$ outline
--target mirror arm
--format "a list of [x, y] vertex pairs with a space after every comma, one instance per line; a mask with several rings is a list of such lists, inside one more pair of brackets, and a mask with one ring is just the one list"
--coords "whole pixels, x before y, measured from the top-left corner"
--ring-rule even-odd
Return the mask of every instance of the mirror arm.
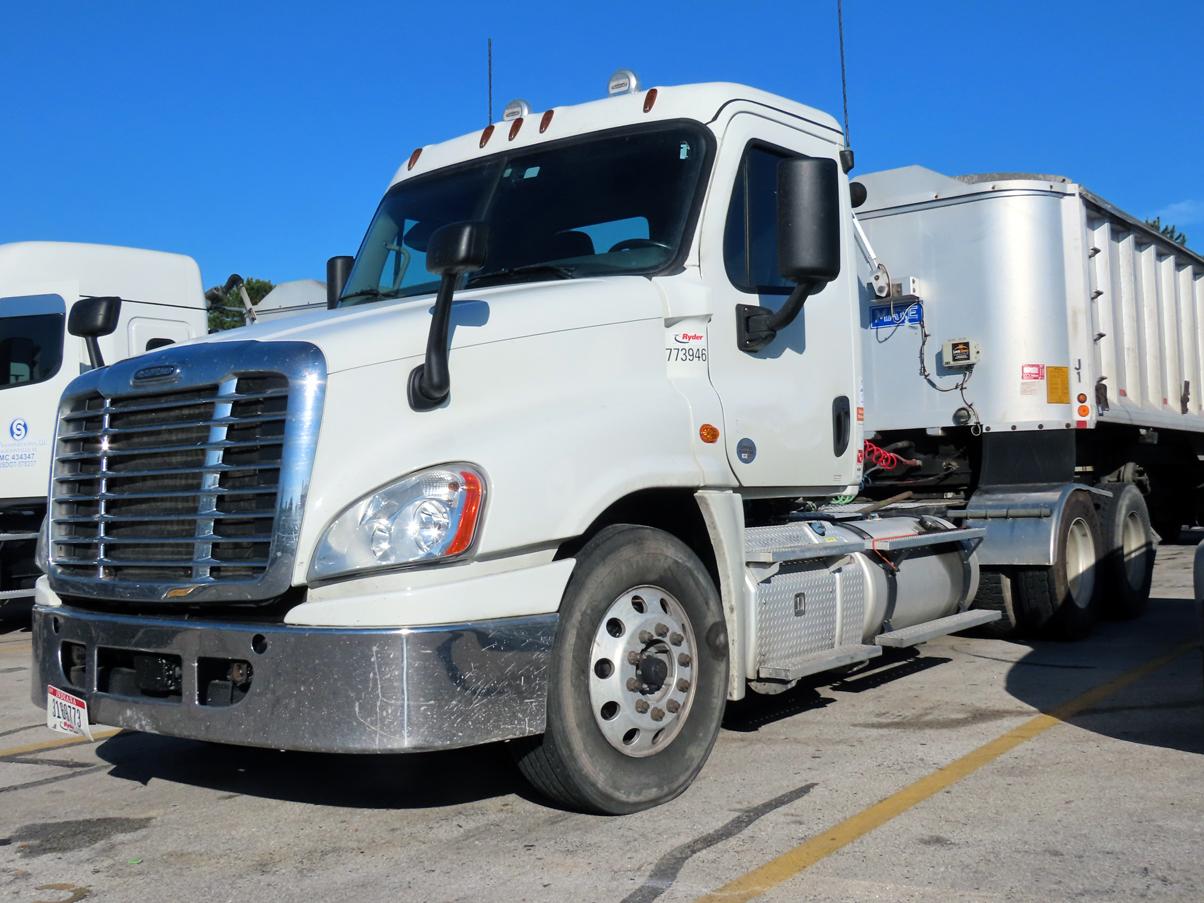
[[452, 298], [457, 275], [449, 272], [442, 275], [431, 321], [424, 363], [418, 366], [411, 372], [407, 390], [408, 399], [411, 406], [416, 411], [430, 410], [445, 402], [450, 392], [449, 358], [448, 339]]
[[799, 281], [781, 308], [776, 312], [766, 308], [754, 305], [737, 305], [737, 330], [738, 346], [742, 351], [757, 352], [771, 342], [779, 331], [794, 321], [802, 310], [805, 302], [814, 289], [814, 284], [810, 281]]
[[105, 367], [97, 336], [86, 336], [84, 339], [89, 358], [90, 365], [92, 369], [99, 369]]

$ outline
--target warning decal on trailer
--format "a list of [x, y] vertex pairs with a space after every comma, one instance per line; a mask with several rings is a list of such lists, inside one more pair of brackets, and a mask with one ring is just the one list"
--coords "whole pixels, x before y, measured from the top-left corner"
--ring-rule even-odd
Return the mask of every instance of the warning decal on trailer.
[[1070, 404], [1069, 367], [1062, 366], [1047, 366], [1046, 371], [1047, 377], [1046, 386], [1047, 404]]
[[1021, 368], [1021, 377], [1022, 381], [1044, 380], [1046, 373], [1044, 364], [1023, 364]]

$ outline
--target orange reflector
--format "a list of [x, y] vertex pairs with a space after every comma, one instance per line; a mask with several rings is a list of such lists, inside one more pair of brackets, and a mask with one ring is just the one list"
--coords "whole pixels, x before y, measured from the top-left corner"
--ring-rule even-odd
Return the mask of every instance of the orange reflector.
[[475, 473], [466, 470], [459, 473], [464, 482], [464, 510], [457, 531], [445, 554], [449, 556], [458, 554], [469, 548], [473, 541], [483, 495], [482, 483]]
[[1084, 393], [1079, 393], [1077, 397], [1078, 403], [1083, 404], [1087, 402], [1088, 396]]
[[416, 164], [422, 152], [422, 148], [420, 147], [414, 150], [409, 158], [407, 165], [407, 171], [412, 170]]
[[554, 110], [550, 109], [542, 114], [539, 127], [539, 131], [541, 134], [545, 132], [551, 124], [554, 113]]
[[483, 130], [480, 138], [479, 147], [484, 148], [484, 147], [490, 139], [494, 131], [494, 127], [491, 123]]
[[1090, 412], [1089, 406], [1085, 405], [1078, 405], [1077, 412], [1080, 417], [1087, 417]]
[[654, 105], [658, 96], [658, 92], [656, 88], [651, 88], [646, 94], [643, 106], [643, 112], [646, 113], [650, 112]]
[[711, 444], [717, 442], [720, 432], [718, 428], [713, 425], [705, 422], [700, 428], [699, 433], [700, 438], [704, 443]]
[[515, 119], [512, 123], [509, 131], [508, 140], [514, 140], [522, 126], [524, 121], [523, 116]]

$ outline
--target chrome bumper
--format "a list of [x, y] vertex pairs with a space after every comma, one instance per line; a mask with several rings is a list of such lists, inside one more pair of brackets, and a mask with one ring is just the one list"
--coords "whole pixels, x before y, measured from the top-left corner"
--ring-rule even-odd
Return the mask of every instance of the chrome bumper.
[[[541, 733], [545, 723], [548, 663], [557, 623], [556, 614], [426, 627], [379, 629], [322, 628], [187, 620], [107, 614], [40, 605], [33, 612], [33, 642], [37, 675], [32, 687], [32, 700], [44, 708], [48, 683], [86, 697], [93, 722], [179, 737], [271, 748], [343, 753], [395, 752], [459, 747]], [[100, 691], [99, 663], [128, 651], [180, 657], [180, 685], [174, 699]], [[232, 704], [211, 704], [199, 684], [197, 661], [248, 661], [252, 671], [246, 695]], [[64, 642], [84, 646], [84, 686], [73, 686], [64, 670]]]

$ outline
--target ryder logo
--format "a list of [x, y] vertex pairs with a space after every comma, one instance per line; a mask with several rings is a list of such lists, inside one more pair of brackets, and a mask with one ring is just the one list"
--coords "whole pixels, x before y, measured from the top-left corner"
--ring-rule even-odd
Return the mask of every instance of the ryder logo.
[[685, 332], [674, 335], [674, 341], [679, 344], [688, 344], [703, 341], [704, 337], [702, 334]]

